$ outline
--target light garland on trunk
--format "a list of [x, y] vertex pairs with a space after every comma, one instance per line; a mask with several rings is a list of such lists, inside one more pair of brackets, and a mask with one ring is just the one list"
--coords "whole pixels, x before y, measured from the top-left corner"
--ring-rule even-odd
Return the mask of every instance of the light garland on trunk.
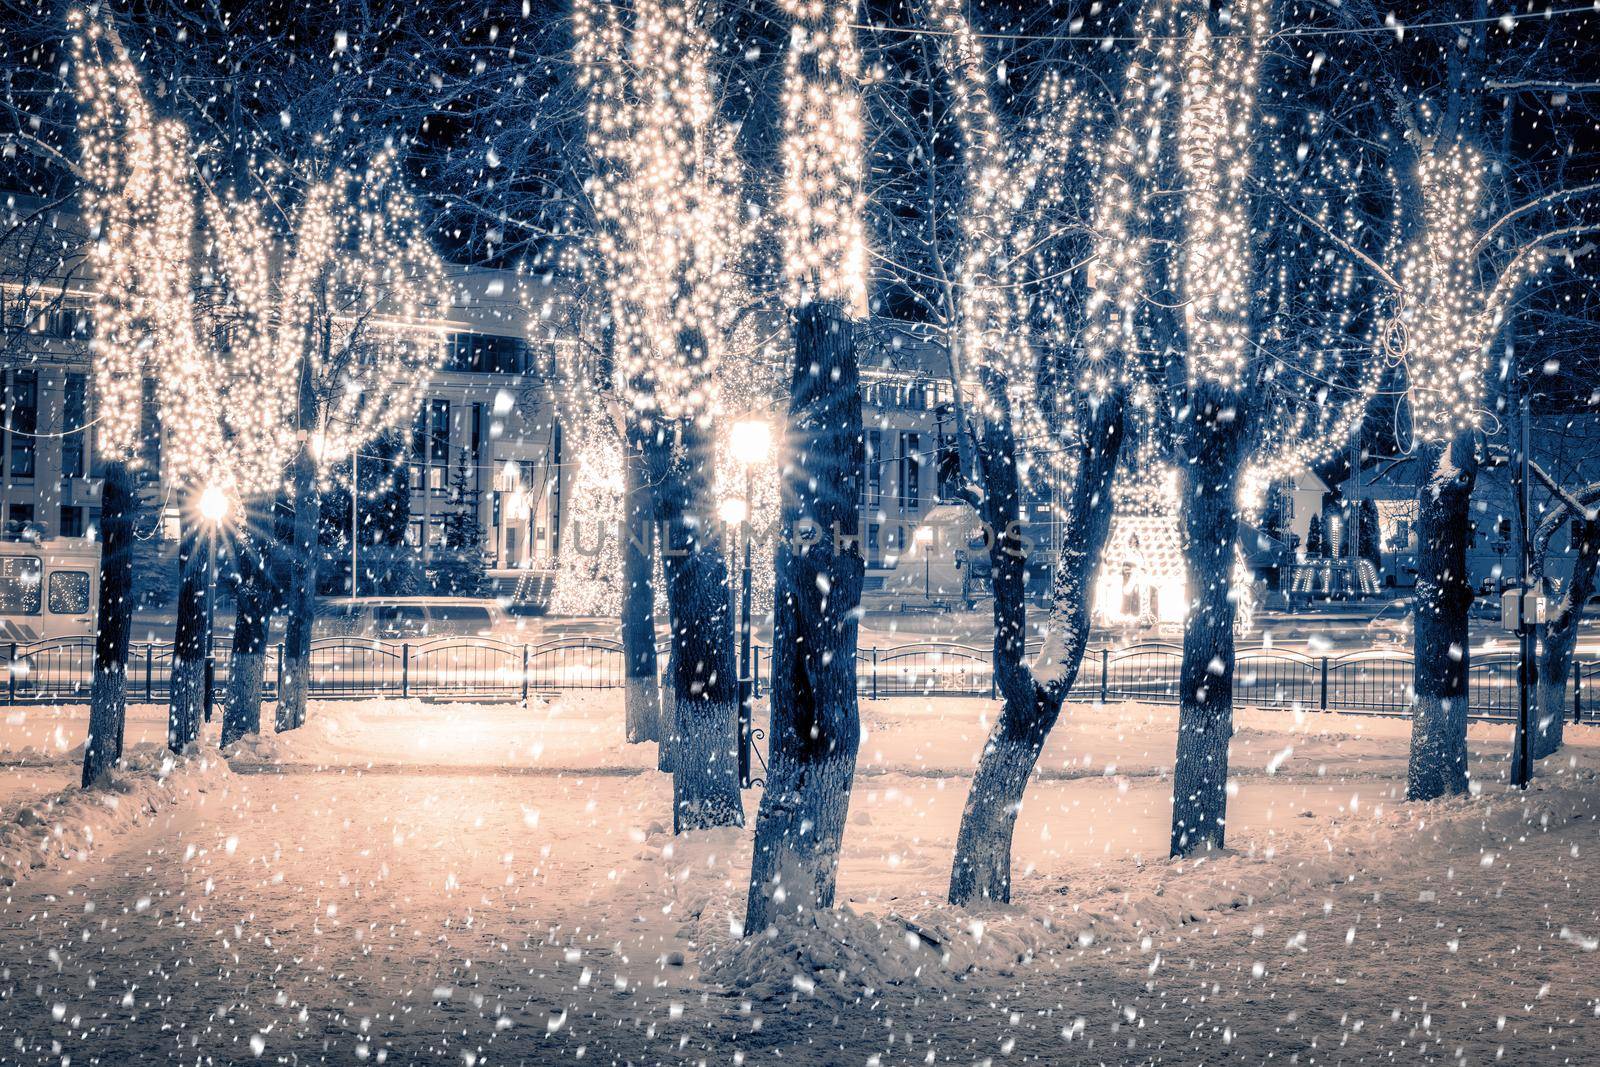
[[1239, 15], [1236, 32], [1214, 39], [1203, 17], [1199, 18], [1183, 52], [1182, 103], [1178, 131], [1179, 165], [1186, 181], [1185, 236], [1182, 271], [1190, 382], [1211, 381], [1227, 390], [1238, 390], [1250, 359], [1252, 278], [1248, 184], [1253, 158], [1251, 135], [1261, 57], [1259, 41], [1265, 39], [1269, 28], [1264, 0], [1244, 0], [1232, 9]]
[[685, 0], [644, 0], [633, 7], [630, 27], [612, 0], [578, 0], [574, 14], [577, 64], [588, 95], [588, 137], [597, 172], [588, 187], [598, 224], [594, 245], [601, 259], [615, 326], [616, 379], [636, 407], [671, 418], [704, 416], [714, 407], [716, 372], [732, 310], [726, 276], [743, 253], [748, 229], [741, 196], [744, 177], [734, 143], [734, 129], [717, 114], [710, 62], [714, 45], [698, 18], [698, 6]]
[[1516, 289], [1542, 266], [1546, 252], [1535, 245], [1515, 257], [1491, 286], [1480, 281], [1478, 216], [1481, 208], [1485, 162], [1479, 150], [1458, 140], [1441, 149], [1432, 145], [1421, 152], [1415, 179], [1421, 195], [1421, 226], [1405, 252], [1398, 276], [1403, 286], [1397, 324], [1403, 332], [1397, 347], [1407, 367], [1414, 434], [1420, 441], [1438, 443], [1481, 426], [1490, 346]]
[[195, 218], [190, 141], [180, 122], [158, 118], [145, 98], [137, 69], [112, 27], [80, 9], [69, 14], [79, 110], [80, 164], [85, 179], [81, 205], [93, 238], [87, 249], [88, 268], [98, 283], [94, 311], [96, 330], [90, 345], [97, 409], [97, 446], [106, 457], [135, 462], [142, 440], [143, 382], [147, 375], [156, 381], [164, 439], [163, 456], [169, 476], [182, 487], [204, 480], [230, 491], [231, 469], [221, 431], [218, 393], [205, 352], [196, 337], [192, 288]]
[[779, 7], [794, 20], [786, 56], [782, 132], [783, 195], [781, 203], [783, 253], [791, 306], [803, 306], [812, 301], [838, 301], [855, 317], [866, 315], [867, 284], [865, 220], [863, 125], [858, 84], [861, 77], [859, 50], [855, 38], [856, 0], [779, 0]]

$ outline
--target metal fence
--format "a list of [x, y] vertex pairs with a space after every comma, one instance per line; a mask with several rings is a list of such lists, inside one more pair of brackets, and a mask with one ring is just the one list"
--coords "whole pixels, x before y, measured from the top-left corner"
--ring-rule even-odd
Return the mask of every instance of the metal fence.
[[[312, 642], [309, 693], [317, 698], [413, 697], [450, 700], [518, 700], [535, 693], [623, 687], [626, 679], [622, 645], [610, 639], [589, 637], [521, 644], [480, 637], [448, 637], [411, 642], [335, 638]], [[1412, 658], [1406, 651], [1366, 651], [1335, 657], [1315, 657], [1288, 650], [1251, 647], [1238, 650], [1234, 680], [1235, 702], [1247, 706], [1393, 714], [1409, 713]], [[862, 697], [996, 695], [990, 649], [948, 642], [918, 642], [858, 651], [858, 688]], [[1069, 698], [1075, 700], [1177, 702], [1182, 647], [1168, 642], [1088, 650]], [[0, 647], [9, 664], [0, 698], [11, 704], [86, 701], [92, 677], [93, 640], [76, 638]], [[1473, 657], [1469, 669], [1469, 715], [1513, 719], [1518, 709], [1515, 653], [1489, 653]], [[173, 654], [170, 644], [139, 643], [132, 647], [127, 675], [130, 700], [158, 701], [168, 698]], [[1600, 662], [1575, 662], [1568, 693], [1574, 717], [1591, 720], [1600, 713]], [[266, 697], [271, 700], [282, 683], [282, 645], [268, 649], [265, 676]], [[754, 692], [760, 696], [771, 665], [771, 649], [754, 648]], [[226, 683], [231, 644], [223, 639], [217, 645], [216, 674], [219, 691]]]

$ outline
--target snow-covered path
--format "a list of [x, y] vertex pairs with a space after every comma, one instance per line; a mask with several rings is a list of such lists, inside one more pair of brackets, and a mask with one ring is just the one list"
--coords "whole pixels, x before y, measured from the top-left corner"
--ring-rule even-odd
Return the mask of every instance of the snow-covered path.
[[[0, 992], [0, 1063], [247, 1062], [344, 1062], [545, 1063], [585, 1056], [590, 1062], [731, 1062], [736, 1049], [751, 1063], [892, 1063], [1022, 1060], [1140, 1063], [1262, 1061], [1270, 1051], [1337, 1063], [1388, 1058], [1488, 1062], [1503, 1043], [1512, 1063], [1575, 1063], [1600, 1034], [1591, 939], [1600, 929], [1592, 866], [1598, 836], [1591, 817], [1496, 849], [1486, 866], [1455, 823], [1444, 841], [1350, 870], [1350, 884], [1307, 886], [1143, 940], [1111, 933], [1087, 944], [1064, 926], [1026, 963], [993, 960], [964, 977], [841, 993], [736, 989], [699, 966], [726, 924], [695, 898], [694, 879], [718, 887], [747, 871], [747, 834], [674, 841], [660, 830], [670, 791], [661, 776], [282, 773], [263, 768], [162, 816], [83, 863], [23, 882], [0, 910], [6, 969]], [[1166, 831], [1163, 782], [1100, 779], [1038, 782], [1018, 832], [1018, 857], [1034, 865], [1018, 915], [1119, 891], [1151, 903], [1140, 879], [1166, 862], [1134, 867], [1130, 853], [1157, 854]], [[964, 782], [890, 774], [863, 781], [854, 806], [840, 890], [862, 916], [916, 917], [933, 930]], [[1234, 810], [1234, 838], [1260, 850], [1277, 840], [1288, 868], [1314, 826], [1324, 832], [1358, 794], [1377, 805], [1390, 787], [1368, 780], [1275, 778], [1247, 783]]]

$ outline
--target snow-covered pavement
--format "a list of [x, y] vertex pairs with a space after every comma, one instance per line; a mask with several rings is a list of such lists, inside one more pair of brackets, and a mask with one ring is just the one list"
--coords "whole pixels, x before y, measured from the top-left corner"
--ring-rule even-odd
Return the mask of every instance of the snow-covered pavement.
[[[904, 700], [863, 705], [869, 728], [841, 866], [841, 912], [830, 930], [787, 931], [774, 943], [736, 938], [750, 834], [668, 835], [670, 787], [646, 747], [621, 746], [616, 709], [595, 697], [554, 707], [320, 705], [300, 735], [253, 744], [192, 797], [0, 892], [0, 1063], [262, 1062], [517, 1063], [586, 1062], [839, 1063], [1108, 1062], [1371, 1061], [1492, 1063], [1577, 1063], [1600, 1037], [1595, 850], [1600, 848], [1600, 744], [1583, 729], [1525, 798], [1496, 784], [1504, 727], [1473, 726], [1484, 795], [1430, 806], [1401, 803], [1405, 722], [1247, 712], [1235, 742], [1229, 852], [1192, 864], [1166, 861], [1168, 709], [1075, 707], [1052, 742], [1018, 824], [1018, 904], [965, 914], [940, 903], [985, 702]], [[70, 750], [51, 753], [51, 719], [43, 710], [2, 734], [12, 755], [34, 745], [0, 809], [8, 820], [50, 775], [75, 775]], [[133, 732], [140, 740], [160, 716], [139, 712]]]

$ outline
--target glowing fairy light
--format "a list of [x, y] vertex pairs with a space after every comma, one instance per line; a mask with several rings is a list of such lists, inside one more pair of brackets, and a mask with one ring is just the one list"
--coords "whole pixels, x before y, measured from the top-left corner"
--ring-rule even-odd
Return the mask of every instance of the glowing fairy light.
[[941, 29], [964, 162], [966, 202], [962, 217], [964, 252], [959, 268], [958, 312], [950, 340], [953, 365], [975, 399], [975, 412], [987, 419], [1010, 418], [1022, 438], [1036, 443], [1038, 452], [1051, 456], [1061, 453], [1044, 442], [1069, 435], [1071, 426], [1047, 423], [1038, 396], [1040, 372], [1037, 353], [1029, 341], [1030, 254], [1065, 198], [1063, 177], [1083, 115], [1080, 95], [1057, 79], [1047, 80], [1040, 92], [1039, 106], [1020, 138], [1004, 138], [990, 97], [982, 44], [963, 15], [958, 0], [935, 0], [930, 9], [935, 24]]
[[361, 171], [341, 167], [309, 191], [295, 218], [293, 260], [285, 272], [276, 357], [299, 368], [306, 360], [321, 406], [319, 432], [325, 442], [320, 467], [324, 471], [392, 428], [409, 425], [415, 419], [429, 376], [442, 364], [445, 335], [428, 327], [447, 300], [443, 264], [426, 237], [419, 208], [403, 178], [396, 148], [380, 150]]
[[863, 179], [863, 125], [859, 92], [860, 56], [855, 37], [856, 0], [779, 0], [779, 6], [794, 20], [785, 66], [782, 160], [784, 185], [780, 206], [783, 251], [791, 304], [798, 307], [812, 301], [838, 301], [857, 317], [866, 314], [866, 248]]
[[595, 247], [602, 264], [615, 327], [616, 377], [638, 408], [650, 408], [669, 418], [704, 415], [714, 405], [716, 369], [723, 354], [725, 331], [733, 311], [727, 277], [741, 255], [749, 236], [740, 193], [745, 179], [734, 145], [734, 129], [717, 114], [711, 64], [714, 45], [698, 18], [698, 6], [685, 0], [647, 0], [633, 6], [630, 27], [610, 0], [579, 0], [574, 11], [577, 63], [588, 98], [588, 138], [596, 173], [588, 188], [597, 219]]
[[1405, 252], [1400, 269], [1401, 307], [1395, 326], [1401, 333], [1395, 345], [1407, 368], [1414, 434], [1421, 441], [1438, 442], [1479, 427], [1491, 344], [1515, 290], [1542, 266], [1546, 252], [1535, 245], [1518, 254], [1490, 286], [1480, 280], [1477, 219], [1482, 196], [1485, 162], [1477, 149], [1458, 141], [1439, 149], [1434, 145], [1420, 153], [1416, 179], [1421, 195], [1421, 227]]
[[1235, 7], [1240, 32], [1213, 38], [1204, 20], [1199, 19], [1182, 56], [1182, 100], [1178, 136], [1179, 165], [1187, 181], [1183, 279], [1190, 379], [1212, 381], [1226, 389], [1238, 388], [1248, 357], [1252, 290], [1248, 183], [1253, 159], [1250, 136], [1260, 64], [1259, 40], [1268, 33], [1266, 5], [1260, 0], [1247, 0]]
[[569, 486], [566, 491], [563, 542], [567, 548], [552, 591], [551, 611], [558, 615], [617, 616], [622, 608], [623, 584], [622, 553], [626, 536], [623, 444], [614, 426], [603, 412], [591, 409], [574, 413], [572, 425], [578, 444]]
[[[394, 150], [381, 151], [362, 174], [340, 170], [310, 190], [298, 210], [291, 240], [280, 247], [255, 206], [229, 196], [205, 195], [206, 277], [215, 289], [214, 301], [203, 311], [194, 300], [197, 219], [191, 145], [181, 123], [158, 119], [143, 96], [136, 69], [111, 27], [78, 11], [70, 16], [77, 81], [84, 213], [95, 236], [87, 255], [99, 285], [92, 349], [100, 447], [109, 456], [138, 459], [143, 380], [155, 379], [162, 423], [164, 472], [181, 488], [203, 484], [230, 499], [276, 493], [302, 433], [313, 432], [324, 445], [317, 455], [324, 469], [389, 428], [411, 422], [427, 377], [443, 356], [442, 336], [421, 327], [441, 299], [443, 266], [423, 236], [419, 209], [404, 187]], [[299, 376], [305, 362], [326, 401], [323, 426], [299, 427]]]
[[1155, 0], [1141, 7], [1135, 26], [1139, 41], [1134, 50], [1112, 134], [1102, 149], [1093, 217], [1094, 247], [1086, 278], [1085, 318], [1082, 334], [1084, 353], [1079, 387], [1090, 396], [1103, 395], [1113, 385], [1125, 385], [1141, 354], [1150, 242], [1150, 198], [1154, 190], [1156, 163], [1163, 135], [1165, 89], [1176, 81], [1175, 6]]
[[69, 14], [79, 110], [80, 164], [85, 178], [82, 207], [94, 238], [86, 251], [90, 271], [99, 280], [94, 312], [97, 330], [90, 344], [97, 406], [97, 445], [107, 457], [136, 463], [140, 448], [143, 382], [147, 375], [156, 379], [164, 434], [163, 458], [174, 481], [184, 486], [208, 474], [226, 483], [230, 465], [215, 470], [222, 448], [217, 389], [195, 331], [192, 289], [195, 216], [189, 140], [180, 123], [158, 118], [146, 100], [136, 68], [112, 27], [77, 9]]

